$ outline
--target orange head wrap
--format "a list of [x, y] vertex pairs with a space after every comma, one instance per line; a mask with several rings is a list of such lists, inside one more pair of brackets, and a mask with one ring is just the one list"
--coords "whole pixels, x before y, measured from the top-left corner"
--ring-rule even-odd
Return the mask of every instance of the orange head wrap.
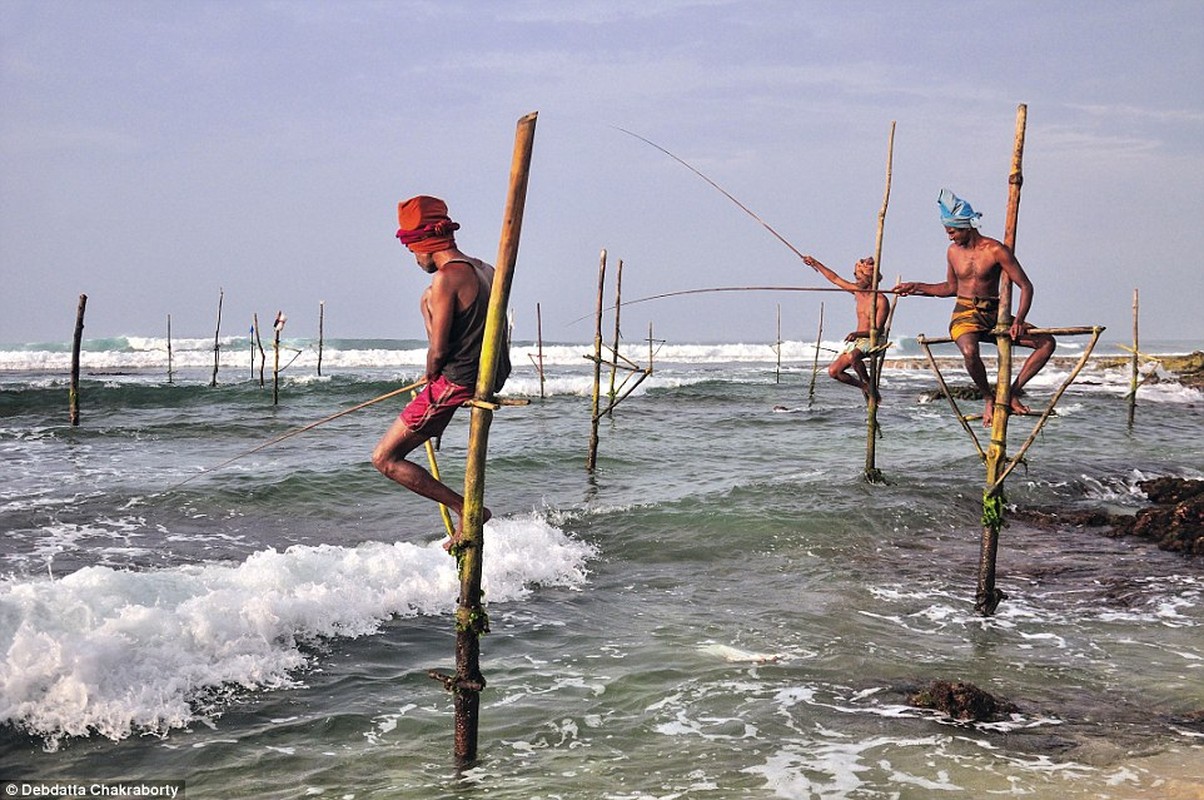
[[454, 231], [461, 227], [449, 218], [446, 204], [443, 200], [430, 196], [420, 195], [398, 203], [398, 216], [399, 230], [395, 236], [414, 253], [431, 253], [455, 247]]

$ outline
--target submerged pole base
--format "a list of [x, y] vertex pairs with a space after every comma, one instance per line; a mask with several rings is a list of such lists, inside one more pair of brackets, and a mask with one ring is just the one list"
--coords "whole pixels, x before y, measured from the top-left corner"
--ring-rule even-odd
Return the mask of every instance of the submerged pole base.
[[977, 596], [975, 604], [975, 612], [981, 616], [992, 616], [1001, 601], [1006, 599], [1007, 595], [1001, 590], [997, 588], [993, 588], [988, 592], [980, 592]]

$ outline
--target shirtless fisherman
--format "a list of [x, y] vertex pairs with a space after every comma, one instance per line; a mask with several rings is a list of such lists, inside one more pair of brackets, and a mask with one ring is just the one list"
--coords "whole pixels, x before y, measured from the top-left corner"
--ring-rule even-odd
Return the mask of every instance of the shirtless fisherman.
[[[453, 232], [461, 227], [449, 218], [446, 203], [435, 197], [417, 196], [398, 204], [398, 239], [412, 252], [419, 267], [432, 276], [430, 285], [421, 296], [420, 307], [429, 340], [424, 377], [426, 384], [380, 439], [372, 455], [372, 463], [381, 473], [415, 493], [438, 502], [455, 512], [460, 520], [447, 547], [457, 545], [462, 531], [464, 498], [405, 456], [429, 440], [441, 435], [457, 409], [474, 395], [494, 268], [479, 259], [468, 256], [457, 248]], [[495, 392], [510, 372], [510, 360], [504, 346], [499, 356]], [[491, 518], [491, 512], [485, 507], [482, 522]]]
[[942, 189], [938, 199], [942, 222], [951, 243], [947, 251], [947, 276], [943, 283], [902, 282], [894, 288], [899, 295], [917, 294], [938, 297], [958, 296], [950, 324], [950, 334], [962, 354], [967, 372], [985, 400], [983, 425], [991, 428], [994, 411], [994, 394], [981, 358], [979, 346], [980, 341], [992, 341], [997, 319], [1001, 275], [1006, 275], [1020, 290], [1019, 304], [1008, 333], [1013, 343], [1033, 349], [1010, 388], [1010, 413], [1025, 414], [1030, 410], [1020, 402], [1024, 387], [1046, 363], [1057, 346], [1052, 335], [1028, 333], [1032, 326], [1025, 321], [1033, 299], [1033, 287], [1024, 270], [1006, 245], [978, 232], [980, 213], [947, 189]]
[[[846, 345], [840, 354], [829, 364], [828, 373], [834, 379], [860, 389], [868, 402], [871, 394], [877, 402], [881, 399], [868, 374], [864, 361], [869, 346], [870, 320], [874, 316], [875, 294], [872, 290], [875, 262], [873, 256], [868, 256], [855, 263], [854, 270], [855, 283], [845, 279], [810, 255], [803, 255], [803, 261], [835, 285], [854, 294], [856, 303], [856, 315], [858, 329], [845, 337]], [[889, 311], [889, 305], [882, 296], [877, 299], [877, 315], [875, 327], [880, 333], [885, 326]], [[848, 373], [850, 367], [855, 371], [855, 376]]]

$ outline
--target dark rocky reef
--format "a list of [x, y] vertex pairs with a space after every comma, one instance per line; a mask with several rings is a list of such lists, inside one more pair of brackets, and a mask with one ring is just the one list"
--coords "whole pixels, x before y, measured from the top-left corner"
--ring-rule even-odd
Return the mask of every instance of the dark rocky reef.
[[1204, 481], [1170, 477], [1139, 481], [1138, 486], [1146, 495], [1152, 504], [1133, 515], [1115, 515], [1099, 510], [1019, 509], [1015, 511], [1015, 518], [1044, 527], [1093, 527], [1106, 528], [1102, 533], [1109, 536], [1134, 536], [1155, 542], [1160, 549], [1190, 555], [1204, 554]]

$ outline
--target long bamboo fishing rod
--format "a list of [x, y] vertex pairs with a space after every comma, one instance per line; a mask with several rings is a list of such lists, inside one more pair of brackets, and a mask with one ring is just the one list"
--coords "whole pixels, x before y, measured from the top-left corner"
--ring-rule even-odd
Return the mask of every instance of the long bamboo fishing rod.
[[253, 454], [295, 436], [352, 413], [403, 393], [413, 390], [425, 384], [425, 378], [421, 380], [371, 399], [275, 437], [214, 466], [205, 469], [167, 488], [164, 492], [172, 491], [190, 482], [196, 478], [222, 468], [240, 459]]
[[[733, 287], [722, 287], [700, 288], [674, 291], [623, 301], [624, 307], [649, 301], [681, 296], [706, 293], [733, 292], [768, 291], [797, 292], [836, 292], [852, 294], [851, 290], [835, 287], [768, 286], [737, 286]], [[858, 292], [869, 292], [886, 295], [899, 293], [892, 289], [859, 289]], [[571, 325], [581, 321], [593, 315], [585, 315], [566, 323]]]
[[759, 216], [717, 183], [693, 166], [668, 150], [645, 137], [615, 125], [618, 130], [644, 142], [668, 156], [684, 166], [721, 193], [760, 224], [771, 234], [801, 259], [804, 255], [781, 234]]

